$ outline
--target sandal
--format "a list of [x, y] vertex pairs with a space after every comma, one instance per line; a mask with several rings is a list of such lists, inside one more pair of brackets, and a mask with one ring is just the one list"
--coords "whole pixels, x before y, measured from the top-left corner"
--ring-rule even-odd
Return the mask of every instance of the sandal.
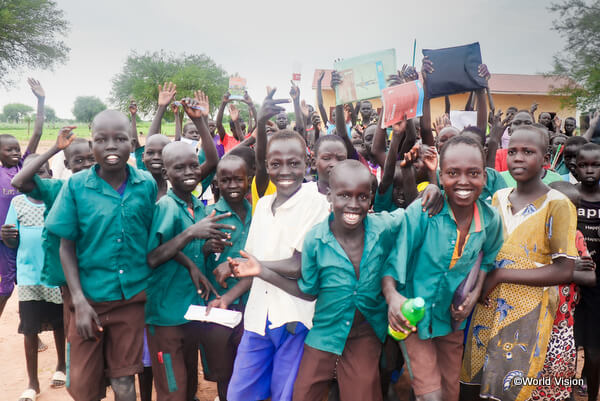
[[60, 371], [56, 371], [53, 375], [51, 379], [51, 387], [54, 388], [59, 388], [64, 387], [64, 386], [66, 382], [66, 376], [64, 372]]
[[26, 389], [21, 395], [19, 399], [19, 401], [36, 401], [37, 395], [38, 393], [33, 389]]
[[38, 335], [38, 352], [43, 352], [47, 350], [49, 346], [42, 342]]

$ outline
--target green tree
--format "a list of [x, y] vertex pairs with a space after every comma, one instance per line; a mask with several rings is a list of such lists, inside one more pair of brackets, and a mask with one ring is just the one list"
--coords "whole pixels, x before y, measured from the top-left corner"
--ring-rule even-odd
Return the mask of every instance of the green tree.
[[12, 103], [10, 104], [6, 104], [3, 108], [3, 113], [7, 121], [12, 121], [18, 123], [28, 115], [28, 113], [32, 112], [33, 108], [27, 105], [19, 103]]
[[93, 119], [95, 115], [107, 108], [105, 104], [97, 97], [93, 96], [78, 96], [75, 100], [72, 112], [75, 117], [77, 121], [90, 123]]
[[[111, 102], [115, 103], [122, 111], [127, 111], [131, 98], [136, 101], [139, 112], [146, 115], [155, 113], [157, 107], [158, 85], [170, 81], [177, 85], [177, 99], [193, 96], [193, 91], [200, 89], [209, 97], [212, 115], [228, 87], [228, 76], [224, 69], [218, 65], [209, 57], [205, 55], [175, 55], [160, 51], [141, 54], [134, 52], [130, 53], [121, 72], [114, 77], [112, 81]], [[168, 114], [172, 114], [169, 109]]]
[[554, 73], [571, 80], [562, 86], [553, 90], [553, 94], [568, 96], [566, 105], [578, 107], [585, 110], [598, 105], [600, 100], [600, 0], [565, 0], [558, 2], [552, 3], [549, 9], [560, 17], [554, 21], [554, 29], [559, 32], [562, 37], [566, 39], [566, 45], [562, 52], [554, 56]]
[[47, 69], [66, 61], [69, 49], [60, 37], [64, 36], [68, 29], [68, 24], [64, 17], [63, 11], [59, 9], [54, 1], [44, 0], [0, 0], [0, 84], [7, 85], [13, 83], [8, 77], [10, 71], [25, 67]]
[[44, 109], [44, 116], [45, 114], [44, 120], [50, 123], [55, 122], [59, 119], [57, 117], [54, 109], [48, 106], [45, 106]]

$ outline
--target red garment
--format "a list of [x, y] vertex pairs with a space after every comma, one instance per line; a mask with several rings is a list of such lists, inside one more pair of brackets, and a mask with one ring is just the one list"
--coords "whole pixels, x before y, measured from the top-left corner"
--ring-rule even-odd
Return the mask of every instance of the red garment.
[[239, 144], [240, 142], [232, 136], [228, 134], [225, 134], [223, 140], [220, 141], [224, 148], [225, 153], [226, 153]]

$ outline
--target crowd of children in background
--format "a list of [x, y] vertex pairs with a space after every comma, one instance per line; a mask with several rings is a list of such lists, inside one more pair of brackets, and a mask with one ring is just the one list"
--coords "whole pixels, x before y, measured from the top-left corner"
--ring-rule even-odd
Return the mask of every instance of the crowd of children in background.
[[[135, 374], [142, 401], [150, 400], [153, 387], [159, 400], [196, 400], [200, 362], [205, 380], [217, 382], [218, 400], [398, 400], [392, 381], [402, 368], [409, 370], [414, 400], [567, 400], [577, 391], [596, 401], [600, 384], [600, 289], [596, 288], [600, 238], [600, 146], [594, 132], [600, 118], [594, 114], [585, 133], [577, 134], [575, 118], [559, 119], [542, 110], [536, 119], [537, 104], [529, 110], [494, 110], [483, 89], [471, 93], [478, 124], [458, 131], [445, 114], [432, 122], [429, 99], [425, 97], [422, 118], [406, 119], [386, 130], [369, 101], [336, 106], [330, 116], [323, 105], [322, 73], [317, 80], [317, 110], [300, 100], [300, 89], [292, 83], [290, 94], [296, 116], [293, 129], [273, 87], [257, 111], [247, 93], [241, 101], [248, 106], [250, 121], [244, 122], [229, 93], [225, 93], [213, 122], [207, 96], [199, 90], [192, 97], [178, 98], [175, 84], [158, 85], [158, 110], [142, 142], [136, 126], [137, 105], [132, 101], [128, 116], [112, 109], [97, 114], [91, 125], [91, 139], [75, 138], [73, 125], [61, 128], [55, 144], [43, 154], [35, 155], [42, 133], [45, 93], [38, 81], [28, 81], [39, 102], [34, 132], [24, 154], [13, 135], [0, 134], [0, 237], [0, 315], [17, 282], [19, 310], [29, 384], [19, 401], [34, 401], [41, 390], [37, 375], [38, 333], [53, 329], [58, 356], [52, 387], [65, 387], [76, 401], [102, 400], [110, 384], [118, 401], [136, 400]], [[190, 304], [243, 312], [243, 322], [234, 327], [184, 318]], [[425, 88], [435, 65], [426, 57], [420, 75], [410, 66], [387, 79], [390, 85], [421, 79]], [[426, 311], [421, 321], [411, 323], [401, 311], [405, 301], [421, 297]], [[161, 120], [169, 107], [175, 115], [175, 140], [161, 134]], [[583, 384], [576, 381], [577, 346], [584, 349]], [[388, 336], [388, 328], [409, 335], [400, 343]], [[457, 298], [457, 290], [471, 274], [473, 285]], [[330, 81], [334, 89], [343, 79], [335, 70]], [[491, 76], [483, 63], [477, 74], [486, 80]], [[231, 119], [228, 133], [222, 123], [227, 108]]]

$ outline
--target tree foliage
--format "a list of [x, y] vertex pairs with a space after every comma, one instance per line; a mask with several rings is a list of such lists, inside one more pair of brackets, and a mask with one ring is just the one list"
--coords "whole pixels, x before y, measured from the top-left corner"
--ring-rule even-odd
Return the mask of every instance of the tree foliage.
[[139, 112], [146, 115], [153, 114], [157, 108], [158, 85], [170, 81], [174, 82], [177, 86], [177, 93], [176, 98], [191, 97], [198, 88], [208, 95], [212, 114], [220, 102], [228, 86], [228, 76], [224, 69], [218, 65], [209, 57], [205, 55], [175, 55], [160, 51], [141, 54], [134, 52], [130, 53], [121, 72], [113, 78], [112, 83], [111, 101], [115, 103], [121, 111], [126, 111], [131, 100], [134, 99], [137, 103]]
[[78, 96], [75, 100], [72, 112], [75, 117], [77, 121], [90, 123], [93, 119], [95, 115], [107, 108], [105, 104], [97, 97], [93, 96]]
[[68, 24], [64, 17], [63, 11], [59, 9], [54, 1], [44, 0], [0, 0], [0, 84], [7, 85], [12, 83], [8, 77], [8, 72], [22, 67], [31, 68], [51, 68], [59, 63], [65, 62], [70, 49], [59, 38], [67, 32]]
[[58, 119], [56, 115], [56, 113], [54, 109], [48, 106], [45, 106], [44, 109], [44, 120], [49, 123], [56, 122]]
[[33, 108], [27, 105], [19, 103], [9, 103], [11, 104], [6, 104], [3, 108], [4, 117], [7, 121], [12, 122], [18, 123], [26, 118], [27, 115], [33, 111]]
[[553, 90], [553, 94], [568, 96], [567, 105], [585, 110], [600, 104], [600, 0], [564, 0], [551, 4], [550, 10], [560, 16], [554, 22], [554, 27], [567, 41], [566, 45], [562, 52], [554, 56], [554, 73], [570, 79], [574, 82]]

